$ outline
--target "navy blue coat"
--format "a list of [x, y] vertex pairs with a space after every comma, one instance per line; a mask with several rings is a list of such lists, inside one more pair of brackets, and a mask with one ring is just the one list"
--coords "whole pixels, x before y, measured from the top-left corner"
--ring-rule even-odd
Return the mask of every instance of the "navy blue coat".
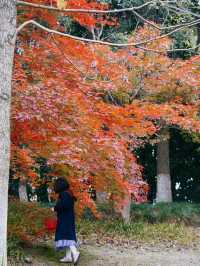
[[72, 196], [67, 192], [60, 192], [58, 200], [54, 209], [57, 214], [57, 226], [55, 236], [55, 241], [62, 240], [72, 240], [76, 241], [75, 223], [74, 204], [74, 200]]

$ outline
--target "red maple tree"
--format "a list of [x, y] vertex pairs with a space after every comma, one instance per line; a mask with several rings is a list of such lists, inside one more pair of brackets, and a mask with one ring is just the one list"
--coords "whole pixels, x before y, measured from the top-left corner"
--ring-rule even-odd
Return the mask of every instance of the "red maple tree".
[[[87, 206], [94, 210], [94, 204], [85, 189], [85, 185], [81, 182], [83, 178], [90, 179], [97, 191], [107, 191], [120, 204], [124, 195], [129, 192], [134, 193], [141, 202], [144, 198], [138, 197], [138, 183], [147, 191], [147, 187], [142, 182], [142, 169], [133, 153], [134, 149], [156, 134], [163, 125], [176, 125], [187, 130], [199, 133], [200, 129], [198, 117], [199, 105], [198, 95], [199, 79], [198, 63], [199, 57], [195, 57], [188, 61], [174, 60], [170, 59], [165, 52], [170, 44], [170, 40], [166, 38], [145, 45], [143, 50], [136, 48], [129, 48], [112, 51], [109, 47], [97, 45], [91, 45], [51, 34], [38, 29], [33, 24], [28, 31], [22, 30], [18, 36], [16, 51], [13, 81], [14, 86], [12, 108], [12, 164], [14, 168], [22, 170], [24, 176], [29, 177], [33, 182], [37, 182], [37, 178], [33, 170], [34, 158], [42, 156], [48, 159], [48, 163], [54, 167], [54, 174], [67, 175], [78, 198], [78, 210], [81, 211]], [[64, 30], [58, 22], [58, 13], [23, 7], [19, 12], [18, 20], [21, 24], [25, 19], [32, 19], [48, 25], [60, 31]], [[70, 13], [70, 17], [91, 31], [103, 25], [113, 25], [114, 21], [104, 16], [89, 14], [78, 14]], [[67, 8], [90, 8], [106, 9], [108, 6], [86, 1], [67, 1]], [[138, 30], [137, 34], [129, 40], [141, 40], [159, 33], [147, 27]], [[151, 50], [159, 47], [162, 52], [156, 56]], [[45, 4], [43, 0], [36, 2]]]

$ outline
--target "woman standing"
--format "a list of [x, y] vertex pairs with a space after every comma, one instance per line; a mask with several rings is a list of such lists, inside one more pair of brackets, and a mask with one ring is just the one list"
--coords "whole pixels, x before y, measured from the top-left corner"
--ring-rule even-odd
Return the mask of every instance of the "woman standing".
[[55, 243], [56, 249], [66, 249], [66, 255], [59, 261], [62, 262], [73, 262], [75, 266], [78, 262], [80, 256], [80, 252], [77, 249], [77, 241], [75, 227], [74, 203], [76, 200], [72, 193], [69, 189], [69, 184], [65, 178], [59, 178], [55, 181], [54, 185], [54, 189], [55, 193], [59, 194], [54, 210], [57, 214], [57, 224], [55, 236]]

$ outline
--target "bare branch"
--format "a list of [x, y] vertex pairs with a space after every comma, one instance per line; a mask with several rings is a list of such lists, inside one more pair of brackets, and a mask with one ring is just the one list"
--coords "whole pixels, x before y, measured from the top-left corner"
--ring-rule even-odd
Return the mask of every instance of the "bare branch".
[[132, 13], [134, 13], [136, 17], [137, 17], [142, 21], [161, 31], [164, 30], [175, 29], [181, 27], [185, 26], [184, 27], [190, 26], [191, 23], [200, 21], [200, 20], [194, 20], [187, 23], [178, 24], [170, 26], [162, 27], [160, 27], [156, 24], [151, 21], [150, 21], [146, 19], [137, 12], [136, 11], [132, 11]]
[[[33, 20], [30, 20], [25, 22], [18, 27], [17, 32], [18, 33], [25, 27], [28, 25], [32, 24], [41, 29], [45, 31], [50, 33], [55, 34], [72, 39], [79, 41], [90, 43], [94, 43], [102, 45], [107, 45], [117, 47], [122, 47], [139, 46], [154, 42], [155, 41], [165, 38], [180, 30], [185, 28], [186, 26], [183, 26], [176, 29], [165, 34], [155, 37], [139, 42], [121, 43], [108, 42], [99, 40], [94, 40], [76, 36], [69, 34], [61, 32], [48, 28]], [[188, 22], [187, 27], [192, 26], [193, 26], [200, 23], [200, 20], [196, 20], [196, 21], [189, 23]]]
[[[73, 63], [73, 62], [63, 51], [59, 46], [58, 42], [55, 39], [53, 35], [51, 35], [53, 42], [55, 46], [59, 51], [62, 56], [71, 64], [76, 71], [80, 73], [80, 74], [84, 80], [97, 81], [97, 78], [95, 77], [88, 76], [88, 74], [83, 71], [77, 66]], [[117, 78], [107, 81], [99, 81], [102, 83], [110, 83], [118, 79], [120, 79], [120, 77], [117, 77]]]
[[117, 106], [118, 105], [119, 105], [115, 100], [112, 95], [110, 91], [108, 89], [107, 93], [110, 98], [112, 103]]
[[131, 101], [132, 101], [138, 96], [139, 92], [143, 89], [144, 85], [144, 78], [142, 73], [140, 71], [140, 77], [138, 86], [136, 86], [136, 89], [131, 96]]
[[[139, 10], [147, 6], [159, 4], [159, 5], [166, 6], [171, 3], [176, 5], [176, 1], [170, 0], [163, 1], [155, 0], [149, 1], [141, 5], [137, 6], [133, 6], [128, 8], [116, 9], [111, 10], [89, 9], [60, 9], [54, 6], [52, 6], [52, 3], [50, 6], [46, 5], [39, 4], [27, 2], [25, 1], [17, 0], [16, 3], [19, 6], [24, 6], [41, 9], [44, 9], [52, 11], [68, 13], [83, 13], [98, 14], [96, 13], [102, 14], [106, 14], [119, 13], [128, 12], [132, 11]], [[182, 11], [184, 11], [179, 8], [177, 8], [177, 10]]]
[[76, 71], [80, 73], [83, 77], [85, 77], [85, 73], [80, 70], [72, 61], [72, 60], [67, 57], [67, 56], [59, 46], [53, 35], [51, 35], [51, 36], [53, 40], [53, 42], [55, 46], [59, 51], [62, 56], [73, 66]]
[[146, 23], [159, 30], [160, 30], [160, 27], [155, 24], [152, 22], [146, 19], [134, 10], [131, 12], [142, 21]]
[[174, 6], [167, 4], [165, 4], [166, 7], [174, 11], [177, 11], [178, 14], [182, 13], [185, 14], [192, 15], [193, 17], [200, 18], [200, 15], [189, 10], [182, 8]]
[[[165, 51], [148, 48], [141, 46], [137, 46], [135, 47], [141, 50], [147, 51], [155, 53], [162, 54], [166, 55], [166, 53], [175, 52], [180, 52], [193, 51], [197, 50], [200, 46], [200, 44], [194, 47], [188, 48], [185, 48], [169, 49], [165, 50]], [[58, 45], [58, 44], [52, 34], [53, 40], [57, 48], [60, 52], [71, 65], [86, 79], [92, 80], [96, 80], [96, 78], [92, 77], [90, 77], [77, 67], [66, 55]], [[110, 80], [108, 81], [101, 81], [104, 83], [109, 83], [114, 81], [115, 80]], [[134, 97], [137, 95], [138, 91], [135, 93], [137, 94], [132, 97], [136, 98]], [[120, 79], [119, 77], [115, 79]]]
[[172, 52], [180, 52], [193, 51], [197, 50], [200, 46], [200, 44], [194, 47], [189, 48], [185, 48], [169, 49], [165, 50], [165, 51], [148, 48], [140, 46], [136, 46], [136, 48], [146, 51], [152, 52], [155, 53], [164, 54]]
[[94, 13], [105, 14], [118, 13], [131, 11], [142, 21], [146, 23], [159, 30], [165, 30], [178, 28], [184, 26], [190, 26], [190, 23], [192, 23], [192, 22], [174, 25], [165, 27], [160, 27], [152, 22], [146, 19], [142, 16], [135, 10], [137, 10], [141, 9], [146, 6], [159, 3], [160, 4], [169, 8], [169, 9], [173, 9], [186, 14], [190, 14], [200, 19], [200, 15], [198, 15], [188, 10], [169, 5], [170, 2], [174, 3], [177, 1], [161, 1], [157, 2], [156, 0], [147, 2], [146, 3], [139, 6], [135, 6], [127, 8], [110, 10], [101, 10], [81, 9], [59, 9], [53, 6], [49, 6], [32, 3], [18, 0], [20, 1], [17, 1], [17, 5], [29, 6], [30, 7], [46, 9], [54, 11], [64, 12], [71, 13]]
[[[157, 2], [155, 1], [156, 0], [147, 2], [139, 6], [135, 6], [133, 7], [120, 9], [108, 10], [100, 10], [82, 9], [59, 9], [56, 7], [44, 5], [38, 4], [22, 1], [18, 0], [20, 1], [17, 1], [17, 5], [23, 6], [27, 6], [35, 8], [47, 9], [53, 11], [61, 12], [74, 13], [92, 13], [92, 14], [96, 13], [103, 14], [120, 13], [129, 11], [138, 10], [143, 8], [146, 6], [153, 4], [154, 4]], [[164, 3], [169, 3], [172, 1], [161, 1]]]
[[94, 40], [96, 40], [95, 31], [94, 32], [94, 27], [91, 27], [91, 31], [93, 39]]
[[103, 33], [104, 28], [104, 24], [102, 23], [101, 22], [101, 26], [98, 32], [98, 40], [100, 40]]

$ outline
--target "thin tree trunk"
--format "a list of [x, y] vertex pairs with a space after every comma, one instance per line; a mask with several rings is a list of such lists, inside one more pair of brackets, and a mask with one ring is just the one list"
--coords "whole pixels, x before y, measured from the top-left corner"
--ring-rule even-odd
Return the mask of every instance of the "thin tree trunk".
[[24, 181], [20, 181], [19, 184], [19, 198], [21, 202], [28, 202], [28, 197], [27, 193], [26, 182]]
[[96, 201], [98, 204], [107, 203], [108, 201], [108, 193], [106, 192], [96, 192]]
[[130, 222], [130, 217], [131, 203], [131, 199], [129, 195], [128, 195], [125, 200], [125, 203], [122, 209], [121, 213], [124, 223], [126, 223], [126, 224]]
[[[195, 44], [199, 45], [200, 43], [200, 24], [197, 24], [196, 29], [197, 27], [197, 43]], [[199, 47], [195, 50], [198, 52], [199, 51]]]
[[157, 151], [157, 189], [156, 202], [172, 202], [172, 198], [171, 179], [170, 173], [169, 156], [169, 130], [167, 129], [163, 129], [160, 135], [164, 138], [163, 139], [159, 144], [158, 142]]
[[8, 188], [9, 172], [10, 150], [10, 113], [11, 91], [11, 84], [13, 61], [16, 27], [16, 6], [14, 0], [0, 0], [0, 266], [7, 266], [7, 220], [8, 198]]

